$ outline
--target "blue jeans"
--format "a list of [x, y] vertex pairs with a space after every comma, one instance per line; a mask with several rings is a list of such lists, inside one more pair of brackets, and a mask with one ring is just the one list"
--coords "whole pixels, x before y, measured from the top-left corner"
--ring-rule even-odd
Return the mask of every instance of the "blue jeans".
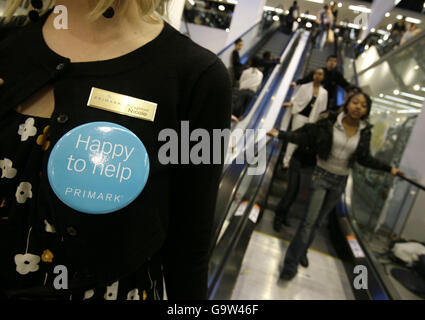
[[346, 186], [347, 176], [334, 175], [316, 166], [312, 176], [312, 190], [309, 205], [305, 215], [298, 229], [287, 250], [284, 261], [284, 270], [293, 274], [297, 273], [298, 264], [301, 258], [307, 251], [314, 239], [315, 233], [321, 226], [326, 217], [334, 208], [341, 196]]

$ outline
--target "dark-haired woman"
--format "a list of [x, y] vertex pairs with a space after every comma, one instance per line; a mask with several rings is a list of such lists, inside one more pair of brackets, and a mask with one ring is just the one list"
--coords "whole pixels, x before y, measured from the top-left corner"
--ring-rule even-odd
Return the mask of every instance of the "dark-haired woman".
[[317, 164], [314, 170], [312, 180], [312, 191], [309, 205], [305, 217], [299, 227], [286, 253], [284, 261], [284, 267], [280, 275], [281, 279], [290, 280], [296, 275], [298, 265], [303, 255], [309, 248], [314, 238], [316, 232], [320, 227], [325, 218], [335, 206], [346, 186], [346, 182], [351, 168], [355, 162], [370, 168], [387, 172], [394, 175], [403, 174], [401, 170], [389, 166], [372, 157], [370, 151], [371, 127], [367, 120], [371, 107], [371, 99], [364, 93], [360, 92], [350, 97], [343, 107], [343, 111], [339, 113], [328, 112], [321, 116], [316, 124], [308, 124], [294, 132], [288, 133], [276, 130], [272, 130], [269, 135], [281, 138], [300, 145], [307, 146], [314, 149], [317, 155]]

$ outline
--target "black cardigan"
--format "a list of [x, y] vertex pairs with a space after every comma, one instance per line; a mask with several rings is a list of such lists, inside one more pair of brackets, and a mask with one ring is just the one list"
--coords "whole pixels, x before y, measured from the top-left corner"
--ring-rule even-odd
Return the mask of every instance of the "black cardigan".
[[[307, 147], [314, 151], [321, 159], [326, 160], [329, 158], [332, 149], [333, 137], [333, 128], [338, 116], [338, 112], [329, 112], [322, 114], [317, 122], [312, 124], [308, 123], [298, 130], [291, 132], [279, 131], [279, 139], [286, 139], [287, 141]], [[392, 168], [373, 157], [370, 153], [371, 125], [367, 123], [366, 127], [361, 130], [359, 143], [355, 151], [349, 160], [349, 166], [352, 167], [356, 161], [363, 166], [382, 171], [390, 172]]]
[[[143, 192], [133, 203], [117, 212], [104, 215], [90, 215], [77, 212], [63, 204], [53, 193], [47, 180], [46, 167], [51, 147], [43, 161], [43, 172], [39, 200], [53, 217], [53, 222], [58, 234], [63, 237], [66, 250], [70, 260], [74, 262], [77, 269], [96, 274], [101, 280], [110, 281], [136, 270], [149, 257], [160, 252], [162, 257], [167, 294], [170, 299], [206, 299], [208, 267], [208, 250], [210, 245], [214, 211], [222, 165], [161, 165], [158, 159], [158, 151], [162, 144], [158, 140], [158, 133], [165, 128], [172, 128], [180, 132], [181, 121], [190, 120], [190, 131], [200, 127], [208, 130], [229, 128], [231, 115], [231, 85], [227, 70], [217, 56], [196, 44], [167, 24], [157, 38], [137, 50], [120, 57], [104, 61], [84, 63], [70, 63], [70, 59], [58, 55], [48, 48], [43, 39], [41, 29], [47, 15], [38, 22], [22, 27], [0, 43], [0, 76], [6, 82], [0, 89], [0, 118], [48, 84], [54, 85], [55, 109], [50, 120], [52, 146], [69, 130], [82, 124], [95, 121], [107, 121], [117, 123], [129, 129], [143, 141], [150, 158], [150, 176]], [[86, 105], [92, 86], [157, 103], [158, 107], [154, 123], [93, 108], [89, 109]], [[71, 226], [78, 234], [71, 235], [66, 231]]]

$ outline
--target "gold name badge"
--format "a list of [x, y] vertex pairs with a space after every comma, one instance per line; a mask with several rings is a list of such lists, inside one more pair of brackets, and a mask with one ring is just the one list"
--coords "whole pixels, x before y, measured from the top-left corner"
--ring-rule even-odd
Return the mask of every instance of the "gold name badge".
[[113, 112], [131, 117], [137, 118], [150, 121], [154, 121], [157, 105], [158, 104], [147, 101], [116, 93], [92, 87], [87, 106]]

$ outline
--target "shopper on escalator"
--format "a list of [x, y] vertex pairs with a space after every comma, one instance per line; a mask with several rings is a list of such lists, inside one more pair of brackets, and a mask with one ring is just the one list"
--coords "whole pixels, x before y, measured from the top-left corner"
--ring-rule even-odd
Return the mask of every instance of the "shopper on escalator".
[[[327, 109], [330, 111], [334, 111], [337, 109], [336, 102], [337, 86], [340, 86], [346, 91], [353, 87], [344, 77], [337, 69], [338, 65], [337, 55], [330, 55], [327, 60], [326, 67], [324, 68], [325, 72], [325, 78], [323, 83], [323, 87], [328, 91], [328, 102]], [[294, 88], [298, 85], [307, 83], [313, 81], [314, 72], [312, 72], [303, 78], [291, 83]]]
[[346, 187], [346, 182], [352, 166], [356, 162], [367, 167], [397, 175], [404, 173], [400, 170], [389, 166], [372, 157], [370, 153], [371, 127], [367, 120], [371, 107], [371, 99], [364, 93], [360, 92], [350, 97], [345, 104], [342, 112], [328, 112], [323, 114], [315, 124], [307, 124], [296, 131], [288, 133], [274, 129], [267, 134], [314, 150], [317, 155], [317, 163], [312, 176], [312, 191], [308, 208], [304, 218], [299, 227], [286, 252], [283, 269], [280, 275], [280, 279], [291, 280], [297, 273], [298, 265], [312, 243], [316, 232], [320, 227], [325, 218], [336, 205]]
[[[274, 229], [276, 232], [280, 232], [282, 224], [290, 227], [288, 216], [291, 207], [300, 191], [301, 174], [305, 174], [311, 181], [311, 175], [316, 164], [316, 155], [311, 148], [303, 146], [298, 146], [290, 160], [288, 171], [288, 181], [287, 188], [282, 198], [277, 207], [275, 218], [273, 224]], [[343, 111], [343, 106], [351, 97], [353, 95], [362, 91], [358, 88], [353, 88], [348, 92], [340, 111]], [[301, 261], [307, 261], [305, 257]]]
[[[324, 79], [324, 69], [320, 68], [315, 70], [313, 76], [313, 81], [307, 84], [301, 85], [293, 97], [291, 102], [284, 103], [283, 106], [289, 108], [287, 111], [292, 115], [291, 127], [291, 131], [294, 131], [300, 128], [307, 123], [312, 123], [316, 122], [320, 114], [326, 110], [328, 101], [328, 92], [321, 86]], [[291, 157], [297, 146], [295, 144], [289, 143], [287, 147], [283, 162], [284, 168], [288, 168]]]
[[280, 61], [279, 57], [272, 56], [271, 52], [269, 51], [267, 51], [263, 53], [263, 58], [261, 61], [261, 65], [263, 69], [263, 73], [264, 77], [263, 80], [265, 81], [270, 75], [276, 65], [280, 63]]
[[235, 42], [235, 47], [232, 53], [231, 62], [231, 74], [233, 83], [233, 87], [238, 87], [239, 85], [239, 81], [243, 71], [244, 67], [240, 60], [240, 51], [242, 50], [243, 46], [243, 40], [239, 38]]

